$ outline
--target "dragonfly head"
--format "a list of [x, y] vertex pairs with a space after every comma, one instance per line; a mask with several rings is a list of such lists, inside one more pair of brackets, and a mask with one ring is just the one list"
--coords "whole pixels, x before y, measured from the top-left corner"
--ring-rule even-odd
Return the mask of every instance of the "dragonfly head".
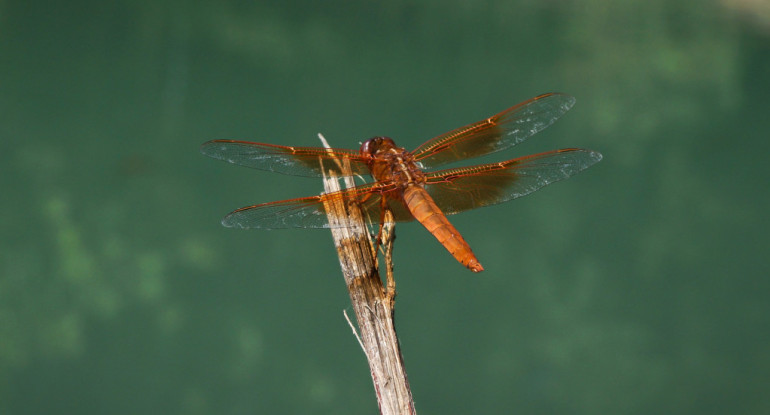
[[391, 138], [382, 136], [378, 136], [369, 139], [362, 144], [360, 150], [360, 155], [366, 156], [373, 157], [380, 153], [382, 153], [390, 150], [396, 148], [395, 142]]

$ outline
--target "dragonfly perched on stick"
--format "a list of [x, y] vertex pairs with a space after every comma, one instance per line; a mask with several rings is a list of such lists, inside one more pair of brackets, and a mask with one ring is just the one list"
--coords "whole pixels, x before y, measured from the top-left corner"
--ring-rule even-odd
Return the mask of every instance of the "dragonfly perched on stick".
[[235, 164], [258, 169], [299, 176], [320, 177], [324, 167], [333, 165], [341, 160], [349, 165], [353, 174], [373, 176], [373, 182], [332, 193], [254, 205], [235, 210], [223, 219], [223, 225], [230, 227], [270, 229], [285, 228], [329, 228], [324, 202], [343, 200], [357, 203], [368, 218], [382, 218], [385, 207], [391, 211], [396, 221], [418, 220], [444, 246], [457, 261], [474, 272], [481, 272], [483, 268], [468, 244], [445, 216], [514, 199], [529, 194], [551, 183], [568, 178], [601, 160], [602, 155], [594, 151], [576, 148], [559, 149], [500, 162], [433, 171], [438, 166], [507, 149], [525, 140], [553, 123], [574, 105], [575, 98], [561, 93], [549, 93], [535, 97], [488, 118], [453, 130], [429, 140], [410, 152], [398, 146], [389, 137], [374, 137], [363, 143], [358, 151], [354, 150], [316, 147], [296, 147], [232, 140], [214, 140], [201, 145], [202, 154]]

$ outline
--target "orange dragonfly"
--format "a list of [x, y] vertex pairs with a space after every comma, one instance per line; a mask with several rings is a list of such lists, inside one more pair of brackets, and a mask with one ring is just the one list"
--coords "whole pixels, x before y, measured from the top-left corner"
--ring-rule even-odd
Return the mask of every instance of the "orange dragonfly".
[[324, 206], [325, 201], [345, 200], [358, 203], [368, 218], [384, 217], [384, 207], [390, 209], [396, 222], [416, 220], [435, 236], [457, 261], [474, 272], [481, 272], [483, 268], [468, 244], [445, 216], [506, 201], [529, 194], [548, 184], [565, 179], [600, 161], [603, 155], [595, 151], [573, 148], [555, 150], [501, 162], [434, 171], [429, 170], [444, 164], [484, 155], [512, 147], [550, 125], [573, 106], [575, 99], [565, 94], [551, 93], [535, 97], [488, 118], [451, 131], [429, 140], [411, 152], [399, 147], [389, 137], [374, 137], [363, 143], [359, 151], [316, 147], [295, 147], [231, 140], [215, 140], [204, 143], [200, 148], [203, 154], [235, 164], [258, 169], [299, 176], [321, 177], [323, 162], [333, 167], [336, 160], [347, 161], [354, 175], [371, 175], [373, 182], [328, 194], [253, 205], [233, 211], [222, 220], [223, 225], [229, 227], [268, 229], [287, 228], [329, 228], [329, 224]]

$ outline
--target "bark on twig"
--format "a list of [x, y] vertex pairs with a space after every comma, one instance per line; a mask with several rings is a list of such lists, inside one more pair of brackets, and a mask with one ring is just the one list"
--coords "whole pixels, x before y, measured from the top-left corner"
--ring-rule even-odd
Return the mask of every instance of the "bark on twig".
[[[350, 296], [360, 332], [359, 337], [368, 361], [381, 414], [391, 415], [416, 414], [403, 362], [393, 320], [395, 285], [392, 275], [388, 274], [388, 286], [384, 287], [377, 268], [377, 253], [371, 240], [359, 206], [345, 201], [334, 202], [326, 200], [325, 206], [343, 274]], [[341, 170], [345, 176], [345, 187], [353, 187], [353, 182], [349, 168], [342, 166], [322, 166], [330, 175], [323, 180], [326, 193], [340, 190], [340, 183], [335, 175]], [[392, 244], [392, 230], [388, 229], [387, 234]], [[390, 262], [390, 254], [386, 252], [386, 261]], [[328, 147], [323, 137], [319, 134], [324, 145]], [[392, 264], [385, 265], [392, 270]]]

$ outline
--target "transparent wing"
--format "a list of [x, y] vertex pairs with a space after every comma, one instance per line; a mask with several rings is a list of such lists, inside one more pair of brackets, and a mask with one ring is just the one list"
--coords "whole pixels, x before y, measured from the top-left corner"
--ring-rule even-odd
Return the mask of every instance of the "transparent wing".
[[601, 160], [602, 154], [590, 150], [578, 149], [561, 149], [506, 161], [463, 168], [451, 169], [428, 173], [426, 189], [439, 207], [447, 215], [503, 202], [529, 194], [551, 183], [565, 179], [587, 168]]
[[267, 203], [240, 208], [232, 212], [223, 218], [222, 222], [223, 226], [247, 229], [271, 229], [294, 228], [329, 228], [328, 221], [321, 196], [315, 196]]
[[393, 187], [382, 186], [378, 184], [369, 184], [349, 189], [317, 196], [293, 199], [254, 205], [238, 209], [227, 215], [222, 221], [223, 226], [247, 229], [319, 228], [330, 228], [325, 207], [325, 203], [354, 202], [360, 205], [367, 220], [372, 223], [379, 223], [382, 217], [383, 198], [394, 214], [397, 221], [407, 221], [412, 219], [411, 215], [401, 202]]
[[357, 151], [342, 149], [329, 149], [318, 147], [293, 147], [233, 140], [212, 140], [201, 145], [200, 151], [205, 155], [235, 164], [252, 168], [298, 176], [317, 177], [322, 176], [321, 162], [326, 170], [331, 169], [338, 171], [337, 161], [347, 161], [350, 165], [353, 174], [370, 174], [364, 160]]
[[426, 142], [413, 151], [415, 158], [427, 168], [431, 168], [451, 162], [480, 156], [509, 148], [521, 142], [550, 125], [571, 108], [576, 100], [571, 96], [559, 93], [549, 93], [541, 95], [519, 104], [489, 118], [454, 130], [434, 138]]

